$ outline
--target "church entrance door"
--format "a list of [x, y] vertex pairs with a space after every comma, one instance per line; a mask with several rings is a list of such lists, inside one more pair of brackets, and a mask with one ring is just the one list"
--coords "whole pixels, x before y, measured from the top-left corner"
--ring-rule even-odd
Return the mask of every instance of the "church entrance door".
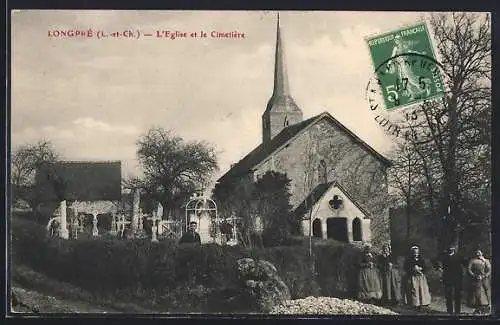
[[340, 241], [344, 242], [348, 242], [347, 218], [328, 218], [327, 221], [327, 238], [329, 238]]

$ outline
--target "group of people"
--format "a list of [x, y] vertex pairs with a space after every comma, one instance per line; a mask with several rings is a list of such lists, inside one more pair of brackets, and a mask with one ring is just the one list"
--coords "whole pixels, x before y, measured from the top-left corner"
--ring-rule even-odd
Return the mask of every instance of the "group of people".
[[[430, 269], [420, 252], [420, 248], [416, 245], [411, 247], [409, 256], [405, 259], [403, 268], [404, 274], [399, 270], [396, 257], [392, 254], [390, 245], [385, 245], [382, 250], [382, 254], [376, 255], [373, 251], [371, 246], [366, 246], [359, 264], [360, 269], [358, 282], [359, 286], [358, 298], [363, 301], [377, 304], [392, 305], [404, 303], [420, 309], [428, 307], [431, 303], [431, 295], [428, 284], [426, 274]], [[457, 253], [455, 247], [450, 246], [444, 255], [439, 257], [435, 266], [440, 272], [446, 298], [447, 312], [459, 314], [461, 310], [464, 273], [467, 273], [470, 279], [470, 287], [468, 291], [468, 306], [475, 308], [474, 313], [489, 313], [490, 299], [490, 286], [491, 264], [489, 260], [484, 257], [481, 250], [477, 249], [474, 256], [468, 261]]]

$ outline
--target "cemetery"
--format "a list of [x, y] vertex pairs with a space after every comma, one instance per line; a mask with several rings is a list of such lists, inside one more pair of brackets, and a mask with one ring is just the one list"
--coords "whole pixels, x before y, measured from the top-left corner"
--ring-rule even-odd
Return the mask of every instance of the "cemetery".
[[[160, 238], [179, 239], [183, 229], [187, 229], [188, 225], [192, 220], [197, 222], [197, 231], [200, 235], [203, 244], [210, 243], [237, 245], [236, 231], [237, 223], [237, 218], [224, 219], [218, 217], [216, 203], [210, 198], [195, 195], [186, 203], [185, 216], [182, 220], [163, 219], [163, 206], [159, 202], [157, 209], [148, 214], [144, 213], [139, 207], [140, 197], [139, 191], [135, 191], [132, 211], [120, 211], [116, 205], [110, 204], [104, 204], [100, 201], [94, 203], [75, 201], [68, 204], [66, 200], [60, 202], [58, 208], [54, 211], [54, 215], [50, 218], [46, 226], [47, 233], [52, 237], [58, 237], [66, 239], [78, 239], [85, 231], [85, 215], [91, 214], [92, 218], [92, 228], [89, 236], [96, 238], [107, 236], [123, 239], [143, 238], [149, 235], [151, 242], [158, 242]], [[99, 221], [107, 214], [111, 215], [110, 230], [99, 228]], [[149, 232], [145, 228], [145, 224], [149, 224]]]
[[[42, 202], [40, 210], [49, 215], [46, 229], [49, 235], [67, 239], [77, 239], [83, 236], [92, 238], [109, 237], [124, 239], [143, 238], [147, 237], [153, 242], [158, 242], [159, 238], [179, 239], [191, 220], [197, 222], [197, 232], [201, 235], [202, 243], [237, 244], [236, 230], [237, 217], [221, 218], [218, 213], [216, 202], [210, 198], [194, 193], [183, 205], [183, 217], [163, 219], [164, 209], [161, 203], [150, 200], [145, 203], [141, 204], [141, 195], [138, 189], [120, 194], [116, 194], [122, 192], [121, 179], [121, 162], [98, 162], [64, 161], [40, 170], [36, 178], [36, 191], [42, 193], [40, 198]], [[53, 183], [54, 178], [64, 183], [65, 200], [57, 201], [57, 183]], [[88, 175], [100, 175], [103, 170], [112, 171], [115, 175], [107, 179], [107, 183], [103, 186], [102, 181]], [[148, 213], [143, 212], [143, 207], [148, 208]]]

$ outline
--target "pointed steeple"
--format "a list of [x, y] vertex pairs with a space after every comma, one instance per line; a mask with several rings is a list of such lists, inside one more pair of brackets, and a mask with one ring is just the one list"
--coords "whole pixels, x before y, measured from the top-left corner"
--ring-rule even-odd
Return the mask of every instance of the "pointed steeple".
[[302, 121], [302, 112], [293, 99], [290, 93], [285, 58], [284, 47], [282, 37], [279, 15], [278, 12], [277, 21], [275, 58], [274, 77], [274, 85], [272, 95], [267, 105], [266, 110], [262, 116], [263, 134], [263, 142], [269, 141], [286, 127], [298, 123]]
[[279, 13], [278, 11], [277, 20], [277, 32], [276, 36], [275, 59], [274, 84], [273, 92], [273, 96], [284, 96], [289, 95], [289, 88], [285, 57], [281, 36]]

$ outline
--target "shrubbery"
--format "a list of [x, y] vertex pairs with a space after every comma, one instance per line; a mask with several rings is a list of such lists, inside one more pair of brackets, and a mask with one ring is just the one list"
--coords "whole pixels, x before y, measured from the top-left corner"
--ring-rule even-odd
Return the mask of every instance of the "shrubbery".
[[[237, 246], [233, 247], [211, 244], [199, 246], [193, 245], [179, 245], [175, 242], [167, 240], [152, 244], [149, 240], [115, 240], [109, 239], [67, 240], [48, 238], [43, 228], [38, 224], [24, 220], [13, 218], [12, 227], [12, 256], [14, 262], [27, 265], [56, 279], [73, 284], [104, 296], [115, 296], [119, 299], [144, 302], [161, 310], [172, 312], [194, 311], [205, 312], [229, 312], [230, 301], [226, 301], [236, 284], [235, 262], [240, 258], [246, 257], [268, 260], [276, 266], [280, 276], [289, 288], [293, 299], [302, 298], [313, 295], [349, 296], [353, 291], [352, 285], [356, 276], [354, 259], [358, 256], [359, 250], [349, 245], [334, 242], [314, 247], [317, 276], [311, 274], [307, 246], [285, 246], [251, 250]], [[233, 310], [239, 306], [232, 306]]]
[[[252, 312], [230, 300], [238, 290], [235, 267], [238, 259], [245, 257], [268, 260], [276, 266], [280, 276], [287, 285], [294, 300], [310, 296], [329, 296], [352, 299], [356, 295], [357, 287], [359, 248], [330, 240], [315, 243], [313, 251], [315, 263], [315, 275], [311, 274], [311, 267], [308, 250], [307, 238], [290, 238], [286, 246], [250, 249], [237, 246], [233, 247], [211, 244], [199, 246], [193, 245], [179, 245], [171, 239], [153, 243], [149, 240], [127, 240], [105, 239], [65, 240], [47, 237], [44, 227], [26, 219], [12, 218], [12, 258], [15, 263], [27, 265], [55, 279], [72, 284], [104, 297], [117, 297], [113, 299], [140, 303], [147, 307], [170, 312]], [[442, 294], [442, 286], [439, 273], [432, 268], [427, 273], [431, 294]], [[404, 258], [399, 257], [398, 265], [402, 269]]]

